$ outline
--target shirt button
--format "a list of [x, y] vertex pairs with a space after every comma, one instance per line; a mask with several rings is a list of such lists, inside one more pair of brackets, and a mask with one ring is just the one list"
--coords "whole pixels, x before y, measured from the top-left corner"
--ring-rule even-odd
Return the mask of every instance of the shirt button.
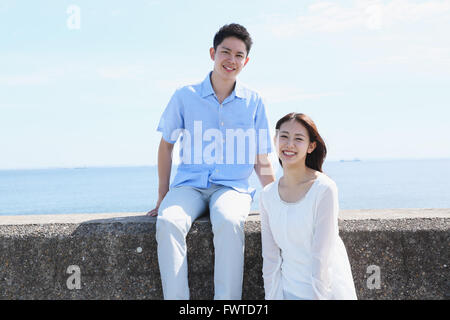
[[224, 122], [223, 121], [219, 124], [222, 126], [224, 126]]

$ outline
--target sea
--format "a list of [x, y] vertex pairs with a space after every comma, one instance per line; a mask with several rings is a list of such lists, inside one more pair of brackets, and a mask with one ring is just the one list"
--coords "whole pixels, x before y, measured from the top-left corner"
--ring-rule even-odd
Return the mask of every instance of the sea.
[[[0, 170], [0, 216], [17, 215], [99, 213], [140, 212], [145, 213], [154, 208], [157, 199], [158, 179], [156, 166], [144, 166], [140, 167], [97, 167]], [[426, 208], [450, 208], [450, 159], [404, 160], [356, 160], [347, 161], [325, 161], [323, 171], [336, 182], [339, 192], [339, 204], [341, 210], [363, 209]], [[248, 179], [256, 191], [251, 210], [258, 210], [259, 193], [262, 188], [255, 174]], [[277, 169], [277, 176], [282, 176], [282, 169]], [[174, 166], [172, 177], [176, 170]]]

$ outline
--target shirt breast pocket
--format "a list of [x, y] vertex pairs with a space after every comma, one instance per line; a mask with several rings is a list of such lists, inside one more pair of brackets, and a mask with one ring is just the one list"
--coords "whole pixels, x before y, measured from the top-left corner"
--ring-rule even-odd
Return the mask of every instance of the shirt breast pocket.
[[233, 127], [238, 128], [245, 129], [254, 128], [254, 119], [253, 114], [249, 108], [246, 108], [246, 106], [242, 104], [241, 104], [237, 106], [234, 106], [229, 115], [231, 120], [230, 122]]
[[254, 128], [254, 124], [253, 119], [246, 117], [241, 117], [243, 118], [236, 119], [232, 124], [234, 128], [238, 129], [242, 129], [246, 130], [252, 128]]

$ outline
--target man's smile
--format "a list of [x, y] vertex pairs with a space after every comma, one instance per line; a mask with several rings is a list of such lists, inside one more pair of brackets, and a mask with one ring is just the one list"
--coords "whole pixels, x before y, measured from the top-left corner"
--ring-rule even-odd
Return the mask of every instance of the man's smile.
[[233, 71], [237, 69], [235, 68], [230, 67], [226, 66], [223, 66], [225, 70], [229, 71]]

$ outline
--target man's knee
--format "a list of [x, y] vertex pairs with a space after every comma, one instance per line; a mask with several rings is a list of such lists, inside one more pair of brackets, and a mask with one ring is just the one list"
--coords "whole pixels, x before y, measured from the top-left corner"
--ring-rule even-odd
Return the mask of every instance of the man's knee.
[[234, 190], [225, 189], [227, 190], [219, 192], [210, 207], [211, 215], [211, 222], [213, 226], [213, 231], [216, 229], [221, 230], [219, 229], [243, 230], [246, 218], [250, 212], [251, 199], [250, 195], [240, 193]]
[[189, 230], [190, 227], [189, 218], [182, 209], [181, 207], [177, 206], [173, 206], [166, 208], [162, 209], [157, 217], [156, 226], [156, 234], [157, 240], [161, 235], [165, 234], [172, 233], [170, 234], [178, 233], [185, 236]]
[[212, 228], [214, 234], [217, 234], [221, 232], [231, 233], [238, 234], [243, 233], [245, 222], [245, 215], [241, 214], [220, 213], [216, 212], [214, 215], [214, 218], [211, 218]]

